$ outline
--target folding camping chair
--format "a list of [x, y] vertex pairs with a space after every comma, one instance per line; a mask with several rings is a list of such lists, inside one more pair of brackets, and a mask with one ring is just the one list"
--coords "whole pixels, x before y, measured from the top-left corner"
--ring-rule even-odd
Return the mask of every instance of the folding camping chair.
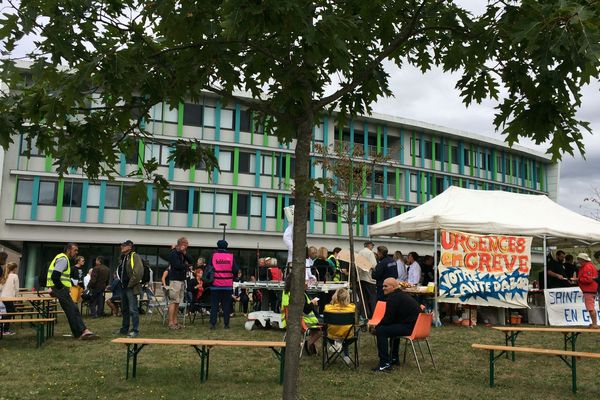
[[[322, 345], [322, 369], [325, 370], [327, 365], [330, 365], [343, 354], [344, 349], [354, 344], [354, 350], [353, 355], [350, 359], [354, 368], [358, 368], [359, 363], [358, 352], [358, 345], [360, 329], [356, 326], [355, 313], [351, 312], [339, 313], [341, 312], [329, 312], [325, 311], [324, 316], [323, 336]], [[344, 333], [342, 330], [343, 337], [334, 337], [329, 334], [329, 329], [336, 326], [348, 326]], [[341, 340], [341, 346], [337, 347], [335, 345], [340, 342]]]

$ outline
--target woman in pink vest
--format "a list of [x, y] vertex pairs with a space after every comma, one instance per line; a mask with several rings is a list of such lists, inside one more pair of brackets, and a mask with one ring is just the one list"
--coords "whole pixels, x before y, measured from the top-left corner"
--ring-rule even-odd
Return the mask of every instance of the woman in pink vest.
[[227, 251], [228, 245], [227, 241], [220, 239], [217, 243], [217, 251], [211, 255], [209, 266], [214, 272], [214, 276], [212, 280], [211, 289], [210, 329], [215, 330], [219, 309], [219, 305], [222, 309], [223, 313], [224, 328], [229, 330], [229, 322], [232, 309], [233, 279], [239, 269], [234, 260], [233, 254]]

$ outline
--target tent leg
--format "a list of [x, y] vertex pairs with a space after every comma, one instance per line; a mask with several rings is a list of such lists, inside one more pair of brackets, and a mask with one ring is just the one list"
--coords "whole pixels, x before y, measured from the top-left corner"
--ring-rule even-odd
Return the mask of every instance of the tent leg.
[[[547, 284], [547, 240], [546, 235], [543, 235], [543, 249], [544, 271], [544, 290], [548, 289]], [[548, 324], [548, 316], [545, 301], [544, 303], [544, 320], [546, 327]]]
[[433, 322], [433, 326], [438, 327], [442, 326], [439, 314], [438, 299], [437, 295], [438, 289], [438, 262], [439, 262], [437, 254], [438, 250], [438, 231], [437, 227], [434, 231], [434, 279], [436, 295], [434, 297]]

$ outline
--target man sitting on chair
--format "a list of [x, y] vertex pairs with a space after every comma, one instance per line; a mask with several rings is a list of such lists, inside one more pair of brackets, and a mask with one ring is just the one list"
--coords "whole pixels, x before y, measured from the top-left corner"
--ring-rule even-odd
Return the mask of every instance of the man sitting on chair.
[[[371, 370], [377, 372], [389, 372], [394, 364], [399, 364], [399, 338], [405, 336], [409, 336], [412, 332], [418, 316], [421, 311], [420, 306], [416, 300], [409, 295], [400, 291], [398, 281], [394, 278], [386, 278], [383, 283], [383, 294], [385, 295], [386, 307], [384, 316], [380, 323], [375, 327], [375, 334], [377, 337], [377, 344], [379, 360], [379, 365]], [[391, 339], [392, 344], [391, 357], [390, 356], [388, 342]]]

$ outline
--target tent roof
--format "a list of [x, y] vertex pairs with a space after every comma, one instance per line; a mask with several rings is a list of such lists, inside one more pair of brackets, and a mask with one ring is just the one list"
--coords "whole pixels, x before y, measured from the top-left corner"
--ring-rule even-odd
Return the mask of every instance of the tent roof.
[[560, 244], [572, 243], [576, 244], [600, 242], [600, 222], [581, 215], [557, 204], [544, 195], [517, 194], [512, 192], [475, 190], [451, 186], [441, 194], [414, 209], [395, 217], [370, 226], [369, 231], [372, 236], [397, 236], [420, 240], [432, 240], [434, 229], [443, 229], [482, 234], [507, 234], [540, 237], [546, 236], [549, 243]]

